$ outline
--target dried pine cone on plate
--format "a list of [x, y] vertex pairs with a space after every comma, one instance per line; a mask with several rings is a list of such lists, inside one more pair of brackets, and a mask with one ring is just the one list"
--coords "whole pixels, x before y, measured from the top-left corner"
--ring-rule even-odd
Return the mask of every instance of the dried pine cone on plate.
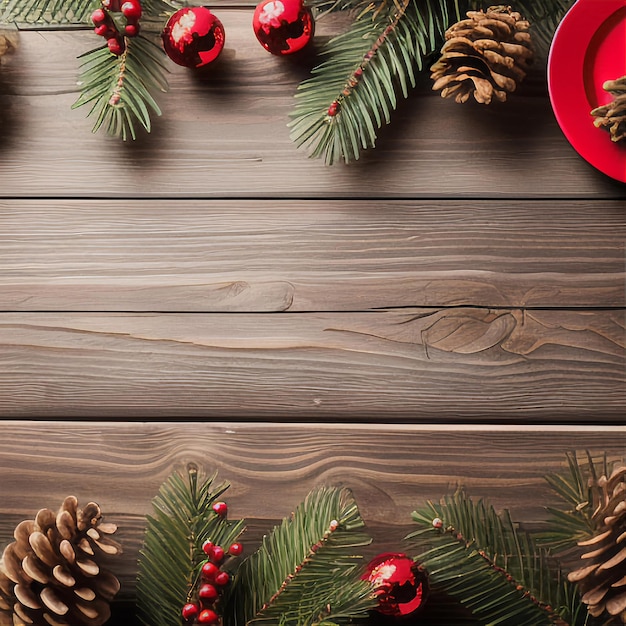
[[594, 125], [599, 128], [604, 128], [609, 131], [612, 141], [616, 142], [626, 140], [626, 76], [619, 79], [605, 82], [602, 88], [611, 94], [615, 98], [612, 102], [603, 106], [598, 107], [591, 111], [591, 115], [595, 116]]
[[41, 509], [33, 520], [20, 521], [14, 532], [15, 541], [6, 547], [0, 561], [0, 626], [102, 626], [110, 616], [109, 603], [120, 589], [119, 580], [99, 563], [105, 555], [115, 555], [121, 553], [121, 545], [110, 537], [117, 529], [115, 524], [103, 523], [100, 507], [92, 502], [80, 509], [76, 497], [68, 496], [56, 514], [50, 509]]
[[431, 68], [431, 76], [434, 81], [433, 90], [440, 91], [444, 98], [454, 97], [457, 102], [463, 103], [473, 96], [478, 103], [490, 104], [492, 100], [505, 101], [508, 93], [513, 92], [525, 77], [533, 57], [533, 53], [528, 21], [524, 20], [519, 12], [513, 12], [509, 6], [492, 6], [486, 11], [469, 11], [466, 19], [456, 23], [445, 32], [446, 42], [441, 50], [442, 56]]

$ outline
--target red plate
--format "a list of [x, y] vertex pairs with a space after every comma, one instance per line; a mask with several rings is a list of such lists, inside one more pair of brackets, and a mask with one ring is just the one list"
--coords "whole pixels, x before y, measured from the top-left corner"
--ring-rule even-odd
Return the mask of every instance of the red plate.
[[553, 110], [563, 132], [576, 151], [593, 166], [604, 173], [622, 182], [626, 182], [626, 141], [612, 142], [608, 130], [595, 128], [590, 111], [611, 101], [613, 97], [602, 88], [603, 82], [626, 76], [626, 0], [578, 0], [568, 12], [558, 28], [553, 40], [548, 61], [548, 86]]

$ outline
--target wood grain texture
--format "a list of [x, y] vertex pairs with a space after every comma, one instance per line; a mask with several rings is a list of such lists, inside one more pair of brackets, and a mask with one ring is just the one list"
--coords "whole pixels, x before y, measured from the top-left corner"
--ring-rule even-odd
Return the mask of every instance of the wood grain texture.
[[[626, 186], [607, 179], [584, 162], [564, 139], [551, 111], [542, 62], [505, 106], [460, 106], [433, 95], [427, 73], [380, 134], [378, 147], [350, 166], [326, 167], [293, 147], [286, 127], [296, 87], [316, 61], [315, 55], [284, 60], [265, 53], [253, 37], [249, 0], [218, 9], [227, 32], [227, 50], [204, 78], [171, 64], [171, 92], [159, 98], [164, 112], [151, 134], [130, 145], [92, 133], [86, 110], [70, 110], [77, 96], [78, 54], [100, 44], [88, 30], [22, 32], [20, 49], [0, 72], [0, 544], [9, 542], [14, 526], [43, 507], [56, 508], [69, 493], [101, 504], [108, 520], [118, 522], [125, 553], [115, 568], [124, 585], [111, 626], [131, 626], [137, 557], [151, 500], [170, 471], [195, 460], [233, 484], [227, 495], [232, 514], [249, 519], [246, 541], [252, 546], [316, 484], [345, 484], [353, 489], [375, 541], [371, 553], [399, 549], [414, 507], [463, 486], [530, 527], [538, 525], [555, 499], [543, 476], [564, 467], [566, 450], [586, 449], [615, 458], [626, 456]], [[318, 44], [342, 26], [328, 20], [317, 24]]]
[[33, 516], [40, 507], [57, 508], [66, 495], [75, 494], [82, 503], [95, 499], [103, 508], [107, 521], [117, 521], [125, 552], [116, 567], [123, 581], [123, 598], [133, 594], [137, 555], [150, 503], [160, 485], [173, 469], [183, 469], [190, 460], [202, 464], [208, 472], [218, 470], [219, 478], [232, 483], [226, 495], [232, 517], [248, 518], [250, 530], [246, 538], [250, 547], [317, 484], [346, 485], [354, 491], [362, 513], [376, 541], [373, 551], [397, 548], [411, 525], [410, 512], [428, 499], [436, 500], [463, 484], [472, 497], [485, 497], [498, 508], [509, 508], [515, 520], [534, 525], [546, 519], [544, 507], [558, 503], [544, 479], [545, 474], [565, 469], [565, 451], [588, 449], [596, 454], [606, 451], [611, 459], [626, 455], [626, 430], [622, 427], [556, 427], [539, 430], [524, 427], [491, 429], [425, 426], [383, 426], [171, 423], [155, 424], [101, 423], [31, 423], [4, 421], [0, 423], [0, 482], [3, 486], [0, 516], [0, 543], [10, 541], [12, 529], [19, 521]]
[[4, 313], [0, 317], [0, 414], [9, 417], [99, 417], [137, 419], [166, 417], [280, 419], [406, 420], [420, 422], [431, 420], [562, 421], [611, 421], [623, 424], [626, 387], [624, 311], [535, 311], [460, 308], [454, 309], [416, 309], [366, 313], [256, 314], [54, 314]]
[[0, 200], [0, 310], [254, 312], [299, 311], [343, 311], [412, 306], [551, 307], [626, 307], [626, 217], [622, 201], [481, 202], [477, 201], [331, 201], [321, 204], [309, 201], [102, 201]]
[[[519, 91], [505, 106], [460, 106], [434, 95], [426, 72], [409, 100], [401, 103], [391, 125], [381, 130], [377, 148], [365, 154], [361, 161], [350, 166], [327, 167], [296, 149], [290, 140], [287, 124], [296, 87], [316, 61], [314, 57], [291, 59], [278, 58], [264, 52], [252, 34], [250, 8], [220, 9], [219, 15], [227, 31], [227, 51], [205, 79], [171, 64], [171, 92], [159, 98], [164, 116], [155, 121], [153, 133], [127, 145], [101, 134], [93, 135], [85, 110], [70, 110], [77, 97], [78, 54], [101, 44], [92, 33], [72, 31], [23, 32], [20, 51], [2, 71], [0, 144], [7, 155], [0, 169], [0, 190], [5, 196], [206, 197], [545, 197], [626, 198], [626, 187], [600, 174], [582, 160], [569, 145], [557, 125], [546, 94], [545, 74], [542, 62]], [[331, 20], [321, 20], [317, 31], [320, 43], [338, 28]]]

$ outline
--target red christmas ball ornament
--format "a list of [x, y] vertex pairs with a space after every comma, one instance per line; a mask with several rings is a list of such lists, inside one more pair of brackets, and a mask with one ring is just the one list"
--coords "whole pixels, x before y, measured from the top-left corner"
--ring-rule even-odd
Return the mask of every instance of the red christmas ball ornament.
[[404, 554], [398, 553], [384, 553], [375, 558], [368, 564], [366, 572], [363, 577], [375, 588], [379, 600], [378, 611], [383, 614], [398, 617], [408, 616], [414, 613], [424, 605], [428, 591], [428, 583], [426, 575], [412, 559]]
[[196, 7], [185, 7], [175, 12], [168, 21], [162, 33], [163, 48], [170, 59], [179, 65], [191, 68], [199, 68], [207, 65], [215, 60], [219, 55], [224, 47], [225, 35], [223, 24], [207, 7], [198, 6]]
[[253, 29], [256, 36], [263, 47], [271, 53], [277, 55], [287, 55], [298, 51], [305, 47], [313, 37], [315, 24], [311, 10], [303, 4], [303, 0], [264, 0], [256, 7], [253, 17]]

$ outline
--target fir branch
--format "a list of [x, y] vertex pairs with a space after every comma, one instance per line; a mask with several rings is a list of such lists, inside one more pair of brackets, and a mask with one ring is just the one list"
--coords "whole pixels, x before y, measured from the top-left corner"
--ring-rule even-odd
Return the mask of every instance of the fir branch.
[[425, 507], [413, 513], [413, 518], [420, 528], [409, 536], [422, 551], [416, 558], [428, 571], [431, 584], [454, 598], [472, 611], [481, 623], [537, 626], [550, 624], [580, 626], [585, 623], [587, 612], [578, 595], [545, 551], [537, 547], [530, 536], [516, 528], [507, 511], [500, 515], [490, 506], [481, 501], [475, 502], [460, 491], [453, 496], [444, 498], [439, 504], [428, 503]]
[[[80, 25], [92, 25], [91, 15], [95, 9], [101, 7], [101, 0], [3, 0], [0, 4], [0, 21], [7, 23], [14, 22], [35, 27], [65, 25], [69, 24]], [[179, 0], [142, 0], [144, 23], [152, 18], [161, 17], [181, 6]]]
[[541, 54], [546, 55], [549, 49], [557, 27], [567, 12], [574, 3], [575, 0], [517, 0], [514, 7], [515, 10], [520, 12], [531, 24], [531, 31], [536, 49]]
[[450, 0], [436, 1], [405, 0], [401, 3], [390, 0], [361, 10], [348, 31], [332, 39], [321, 53], [326, 59], [312, 70], [312, 76], [299, 85], [290, 125], [292, 140], [299, 146], [307, 147], [312, 157], [324, 159], [328, 165], [342, 160], [348, 163], [359, 158], [361, 150], [375, 146], [378, 129], [390, 122], [392, 111], [396, 108], [398, 96], [408, 97], [410, 88], [415, 85], [416, 72], [422, 69], [427, 57], [439, 46], [450, 19], [451, 11], [457, 14], [458, 4]]
[[91, 14], [100, 4], [99, 0], [91, 0], [87, 2], [79, 0], [5, 0], [2, 4], [1, 21], [6, 22], [15, 22], [39, 26], [89, 23]]
[[113, 55], [106, 46], [92, 50], [82, 55], [82, 71], [80, 79], [81, 93], [72, 108], [76, 108], [89, 104], [93, 105], [87, 116], [95, 116], [94, 134], [103, 126], [110, 135], [120, 137], [125, 140], [129, 138], [136, 139], [136, 124], [142, 125], [148, 133], [151, 128], [150, 109], [157, 115], [162, 114], [151, 92], [158, 91], [167, 92], [167, 82], [164, 74], [166, 70], [163, 51], [145, 37], [140, 36], [133, 38], [125, 38], [125, 51], [119, 56]]
[[285, 520], [264, 538], [260, 549], [242, 563], [233, 582], [231, 594], [226, 601], [225, 623], [240, 626], [259, 623], [286, 626], [307, 626], [344, 623], [353, 617], [362, 615], [376, 604], [370, 585], [361, 579], [359, 573], [360, 557], [353, 554], [353, 549], [370, 544], [370, 538], [362, 531], [363, 523], [352, 495], [345, 489], [320, 488], [311, 492], [297, 508], [291, 518]]
[[201, 564], [207, 559], [201, 547], [207, 539], [218, 545], [230, 545], [243, 531], [243, 521], [229, 521], [213, 512], [212, 505], [228, 487], [227, 483], [215, 484], [216, 474], [203, 479], [195, 465], [189, 465], [186, 477], [176, 472], [164, 482], [153, 502], [154, 514], [147, 517], [147, 527], [140, 559], [137, 586], [137, 604], [140, 620], [147, 626], [174, 626], [181, 623], [181, 610], [193, 591], [199, 576]]
[[569, 507], [565, 510], [547, 507], [550, 517], [550, 530], [537, 535], [538, 541], [557, 552], [575, 547], [578, 542], [590, 538], [596, 530], [596, 523], [593, 518], [597, 498], [594, 494], [593, 486], [597, 483], [598, 477], [602, 475], [608, 476], [610, 472], [606, 453], [600, 458], [594, 458], [587, 450], [584, 454], [584, 460], [580, 460], [580, 454], [573, 452], [566, 455], [568, 467], [568, 472], [547, 475], [546, 480], [555, 492]]

